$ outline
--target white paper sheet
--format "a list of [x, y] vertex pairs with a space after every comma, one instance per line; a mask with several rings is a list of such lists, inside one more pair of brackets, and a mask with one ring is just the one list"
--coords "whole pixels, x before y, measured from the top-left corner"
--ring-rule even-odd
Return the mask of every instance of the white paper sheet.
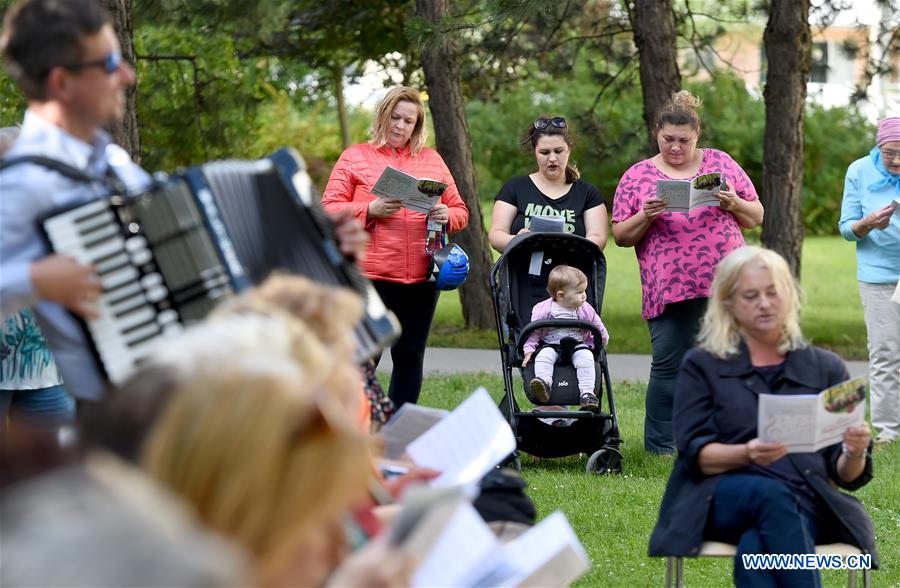
[[385, 442], [384, 456], [389, 459], [399, 459], [406, 450], [408, 445], [449, 414], [446, 410], [418, 405], [410, 403], [405, 403], [380, 430], [378, 434]]
[[491, 556], [500, 546], [494, 534], [470, 503], [460, 501], [451, 517], [412, 578], [412, 587], [452, 587], [465, 585], [464, 579], [471, 574], [473, 569], [485, 562], [495, 559]]
[[431, 482], [433, 486], [463, 485], [476, 482], [516, 449], [516, 442], [511, 429], [486, 390], [481, 387], [451, 413], [410, 444], [406, 452], [417, 465], [434, 469], [443, 473]]

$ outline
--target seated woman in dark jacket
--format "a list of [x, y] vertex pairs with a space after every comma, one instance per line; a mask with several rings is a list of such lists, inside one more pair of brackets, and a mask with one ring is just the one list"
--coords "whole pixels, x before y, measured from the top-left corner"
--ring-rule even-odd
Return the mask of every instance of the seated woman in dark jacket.
[[745, 570], [740, 555], [747, 553], [814, 553], [815, 543], [847, 542], [872, 555], [873, 566], [877, 566], [872, 523], [861, 503], [836, 488], [855, 490], [871, 480], [870, 434], [867, 426], [851, 427], [844, 432], [843, 441], [814, 453], [788, 453], [785, 444], [761, 441], [757, 436], [757, 403], [759, 394], [813, 394], [849, 378], [845, 365], [836, 354], [805, 344], [799, 329], [799, 291], [783, 258], [776, 253], [756, 247], [743, 247], [729, 254], [718, 266], [698, 343], [684, 358], [676, 389], [673, 421], [678, 455], [663, 498], [659, 519], [650, 540], [650, 556], [696, 556], [704, 539], [738, 544], [733, 577], [737, 586], [820, 586], [816, 570]]

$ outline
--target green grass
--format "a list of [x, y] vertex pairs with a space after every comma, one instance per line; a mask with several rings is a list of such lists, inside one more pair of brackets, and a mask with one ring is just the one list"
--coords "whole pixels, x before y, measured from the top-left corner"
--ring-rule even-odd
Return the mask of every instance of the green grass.
[[[857, 286], [855, 252], [854, 245], [836, 237], [810, 237], [804, 240], [801, 283], [806, 295], [802, 317], [802, 327], [807, 337], [816, 344], [836, 351], [846, 359], [866, 359], [866, 333]], [[632, 248], [620, 248], [611, 243], [605, 250], [608, 268], [603, 313], [603, 319], [611, 335], [609, 352], [649, 354], [650, 344], [646, 323], [641, 317], [641, 289], [636, 259]], [[498, 346], [495, 330], [465, 330], [457, 291], [441, 293], [432, 332], [428, 344], [437, 347], [491, 348]]]
[[[577, 585], [582, 586], [663, 586], [665, 560], [646, 556], [649, 535], [655, 523], [662, 494], [672, 463], [671, 459], [647, 455], [642, 448], [643, 397], [644, 385], [621, 383], [613, 386], [623, 441], [624, 471], [622, 476], [596, 477], [584, 474], [586, 457], [538, 460], [523, 455], [523, 475], [529, 484], [528, 492], [535, 502], [541, 519], [557, 509], [566, 514], [593, 562], [593, 569]], [[882, 558], [882, 568], [873, 573], [873, 585], [878, 586], [900, 586], [900, 480], [900, 444], [875, 449], [875, 479], [856, 494], [865, 504], [875, 524], [877, 544]], [[498, 375], [484, 374], [427, 378], [423, 387], [421, 404], [453, 409], [478, 386], [485, 386], [498, 401], [502, 395], [502, 378]], [[685, 580], [688, 586], [731, 586], [731, 560], [707, 559], [685, 559]], [[846, 586], [847, 573], [842, 571], [825, 571], [822, 576], [827, 587]]]

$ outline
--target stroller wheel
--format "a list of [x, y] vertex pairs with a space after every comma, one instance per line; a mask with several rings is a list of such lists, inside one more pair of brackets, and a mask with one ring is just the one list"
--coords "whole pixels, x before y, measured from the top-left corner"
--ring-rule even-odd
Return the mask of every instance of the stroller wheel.
[[521, 459], [518, 450], [508, 456], [498, 467], [505, 468], [513, 468], [517, 473], [521, 473], [522, 467], [521, 463]]
[[601, 475], [608, 474], [620, 474], [622, 471], [622, 454], [616, 449], [607, 447], [599, 449], [590, 456], [586, 465], [586, 472], [589, 474]]
[[517, 454], [512, 461], [511, 465], [515, 470], [517, 473], [521, 473], [522, 470], [521, 459]]

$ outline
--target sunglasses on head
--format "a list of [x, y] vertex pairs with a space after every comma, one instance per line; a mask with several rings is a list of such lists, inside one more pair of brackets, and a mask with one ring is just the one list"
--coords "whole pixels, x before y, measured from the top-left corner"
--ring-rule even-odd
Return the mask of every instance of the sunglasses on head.
[[79, 71], [88, 68], [97, 67], [101, 68], [108, 74], [114, 73], [122, 66], [122, 55], [118, 52], [111, 52], [102, 58], [78, 63], [61, 65], [62, 67], [71, 71]]
[[566, 128], [566, 122], [565, 118], [561, 117], [547, 118], [542, 117], [537, 119], [533, 122], [533, 126], [535, 130], [543, 130], [550, 126], [557, 128]]

